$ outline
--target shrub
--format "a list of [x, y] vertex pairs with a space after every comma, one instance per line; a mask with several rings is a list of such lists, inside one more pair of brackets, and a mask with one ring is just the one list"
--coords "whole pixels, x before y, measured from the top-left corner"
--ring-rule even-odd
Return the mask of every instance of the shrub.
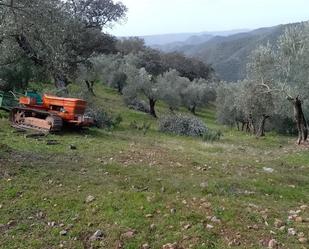
[[193, 116], [179, 114], [177, 115], [171, 115], [163, 116], [165, 117], [159, 119], [159, 130], [163, 132], [167, 132], [176, 134], [180, 135], [195, 136], [203, 136], [203, 134], [207, 132], [207, 128], [205, 124], [199, 119]]
[[9, 116], [10, 115], [6, 112], [2, 110], [0, 110], [0, 119], [7, 119]]
[[129, 108], [134, 110], [146, 113], [149, 113], [150, 112], [149, 107], [145, 102], [145, 101], [140, 100], [136, 99], [131, 100], [128, 104], [127, 102], [127, 104]]
[[102, 109], [98, 107], [94, 108], [89, 108], [87, 111], [87, 115], [91, 117], [95, 120], [95, 123], [96, 127], [100, 128], [104, 128], [111, 129], [116, 128], [122, 121], [122, 117], [119, 115], [118, 115], [114, 117], [110, 115]]
[[219, 140], [221, 137], [222, 136], [223, 136], [222, 132], [219, 130], [220, 131], [210, 130], [208, 129], [203, 135], [203, 140], [205, 141], [209, 141], [211, 142]]
[[150, 128], [151, 126], [151, 124], [149, 123], [143, 122], [142, 124], [138, 124], [137, 121], [134, 120], [134, 121], [130, 123], [130, 127], [133, 129], [139, 130], [143, 131], [144, 136]]

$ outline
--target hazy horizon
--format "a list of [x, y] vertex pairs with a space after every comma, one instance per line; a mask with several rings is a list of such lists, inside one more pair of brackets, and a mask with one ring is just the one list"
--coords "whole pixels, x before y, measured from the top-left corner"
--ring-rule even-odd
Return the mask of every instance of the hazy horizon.
[[276, 0], [210, 0], [172, 0], [166, 1], [160, 0], [145, 0], [141, 1], [131, 0], [121, 0], [128, 8], [127, 21], [120, 24], [116, 24], [109, 32], [114, 35], [119, 36], [144, 36], [166, 34], [187, 33], [213, 32], [246, 29], [251, 30], [263, 27], [268, 27], [283, 24], [305, 21], [309, 19], [308, 11], [309, 7], [309, 0], [282, 1]]

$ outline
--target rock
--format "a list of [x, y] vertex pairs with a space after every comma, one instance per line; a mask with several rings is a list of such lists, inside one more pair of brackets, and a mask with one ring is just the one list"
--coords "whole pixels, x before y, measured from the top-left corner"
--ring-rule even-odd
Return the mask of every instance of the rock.
[[154, 216], [151, 214], [146, 214], [145, 217], [148, 218], [152, 218]]
[[78, 148], [76, 146], [71, 144], [70, 146], [69, 144], [69, 148], [72, 150], [76, 150]]
[[279, 229], [280, 231], [284, 231], [286, 227], [285, 226], [281, 226]]
[[134, 230], [130, 230], [126, 232], [121, 235], [122, 238], [130, 239], [134, 237], [136, 235], [136, 231]]
[[289, 210], [289, 214], [292, 215], [297, 215], [302, 212], [301, 211], [301, 210]]
[[176, 210], [177, 209], [174, 208], [170, 209], [170, 213], [173, 214], [177, 213], [176, 212]]
[[175, 243], [170, 243], [163, 245], [162, 249], [178, 249], [178, 245], [175, 241]]
[[95, 199], [95, 197], [91, 195], [87, 196], [87, 197], [85, 201], [87, 203], [93, 202]]
[[53, 221], [51, 222], [46, 223], [49, 225], [47, 226], [53, 227], [57, 224]]
[[273, 168], [263, 167], [263, 170], [268, 173], [273, 173], [274, 171], [274, 169]]
[[294, 215], [290, 215], [288, 216], [288, 220], [295, 220], [297, 216], [295, 213]]
[[308, 205], [304, 205], [300, 206], [300, 209], [305, 210], [308, 208]]
[[283, 221], [279, 219], [275, 219], [274, 224], [275, 227], [278, 228], [282, 227], [284, 224], [284, 222]]
[[214, 223], [219, 223], [222, 221], [219, 219], [215, 216], [213, 216], [210, 221]]
[[62, 236], [66, 236], [67, 235], [67, 231], [66, 230], [62, 230], [62, 232], [61, 230], [59, 234]]
[[296, 230], [293, 228], [288, 228], [288, 235], [290, 235], [295, 236], [296, 234]]
[[192, 225], [188, 224], [184, 226], [185, 231], [186, 230], [191, 228], [191, 226]]
[[301, 232], [297, 234], [298, 238], [305, 237], [304, 233], [302, 232]]
[[150, 247], [148, 243], [146, 243], [142, 245], [142, 249], [150, 249]]
[[156, 225], [155, 224], [151, 224], [150, 227], [151, 232], [152, 231], [156, 229]]
[[303, 244], [307, 243], [308, 241], [308, 239], [304, 237], [302, 237], [298, 239], [299, 242]]
[[230, 246], [240, 246], [241, 244], [240, 240], [236, 239], [234, 239], [227, 244]]
[[202, 182], [201, 184], [200, 182], [200, 187], [204, 189], [208, 188], [208, 182]]
[[299, 216], [295, 218], [295, 221], [300, 223], [303, 222], [303, 218]]
[[278, 243], [275, 239], [271, 239], [268, 243], [268, 248], [270, 249], [277, 248], [278, 247]]
[[214, 226], [210, 224], [207, 224], [206, 227], [207, 229], [211, 229], [215, 227]]
[[115, 249], [123, 249], [123, 242], [122, 242], [118, 240], [119, 241], [116, 241]]
[[40, 219], [44, 217], [43, 211], [42, 213], [41, 211], [37, 213], [36, 216], [36, 217]]
[[14, 226], [18, 223], [16, 221], [12, 220], [10, 220], [7, 224], [7, 226], [11, 227], [9, 226]]
[[259, 226], [257, 224], [253, 224], [255, 225], [247, 226], [248, 229], [257, 230], [259, 229]]
[[94, 241], [102, 239], [104, 237], [104, 233], [100, 230], [97, 230], [89, 239], [90, 241]]

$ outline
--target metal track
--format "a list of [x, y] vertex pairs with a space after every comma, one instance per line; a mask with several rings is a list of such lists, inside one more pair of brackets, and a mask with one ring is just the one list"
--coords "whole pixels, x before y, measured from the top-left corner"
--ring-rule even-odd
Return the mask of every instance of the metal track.
[[[26, 130], [33, 130], [41, 132], [47, 134], [47, 133], [60, 131], [62, 129], [63, 123], [62, 118], [56, 115], [50, 114], [49, 112], [37, 110], [35, 109], [21, 107], [17, 107], [12, 109], [10, 117], [11, 125], [13, 127], [17, 129]], [[44, 120], [48, 118], [52, 124], [51, 128], [47, 129], [43, 127], [32, 125], [31, 125], [24, 123], [17, 123], [15, 119], [15, 115], [17, 111], [21, 111], [25, 112], [25, 117], [27, 112], [28, 113], [39, 115], [42, 118], [37, 118], [40, 119], [44, 119]], [[34, 116], [30, 116], [28, 117], [32, 117]]]

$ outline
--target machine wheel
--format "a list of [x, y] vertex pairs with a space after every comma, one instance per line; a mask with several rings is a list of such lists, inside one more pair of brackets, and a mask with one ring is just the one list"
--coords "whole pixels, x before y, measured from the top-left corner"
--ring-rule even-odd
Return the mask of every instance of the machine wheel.
[[14, 115], [14, 121], [16, 124], [20, 124], [24, 123], [26, 115], [24, 111], [22, 110], [18, 110]]
[[45, 120], [51, 125], [50, 131], [59, 131], [61, 130], [63, 125], [63, 121], [61, 117], [54, 115], [52, 116], [47, 116]]

